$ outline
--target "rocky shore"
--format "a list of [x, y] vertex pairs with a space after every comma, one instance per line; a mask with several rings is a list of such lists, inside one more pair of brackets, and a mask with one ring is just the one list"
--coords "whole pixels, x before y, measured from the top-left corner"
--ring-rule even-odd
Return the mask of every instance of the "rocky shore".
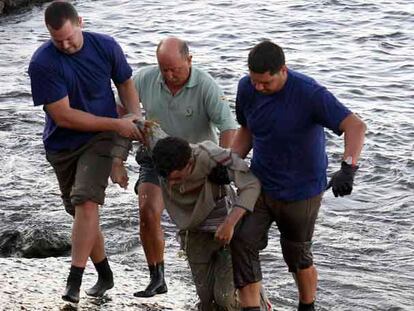
[[179, 267], [169, 266], [167, 282], [169, 287], [168, 293], [150, 298], [141, 299], [133, 297], [133, 292], [146, 286], [148, 278], [145, 262], [141, 262], [133, 267], [123, 264], [121, 256], [111, 256], [111, 265], [115, 278], [115, 287], [100, 299], [92, 298], [85, 296], [84, 289], [93, 285], [96, 280], [96, 273], [90, 261], [85, 271], [81, 292], [81, 300], [76, 309], [64, 302], [61, 297], [70, 264], [70, 257], [64, 257], [55, 258], [51, 257], [42, 259], [10, 258], [0, 258], [0, 310], [20, 311], [25, 310], [72, 310], [105, 311], [126, 310], [159, 311], [163, 310], [186, 311], [196, 310], [197, 298], [192, 284], [189, 269], [185, 269], [185, 262]]
[[49, 0], [0, 0], [0, 16], [10, 13], [22, 8], [27, 7], [34, 4], [46, 2], [51, 1]]

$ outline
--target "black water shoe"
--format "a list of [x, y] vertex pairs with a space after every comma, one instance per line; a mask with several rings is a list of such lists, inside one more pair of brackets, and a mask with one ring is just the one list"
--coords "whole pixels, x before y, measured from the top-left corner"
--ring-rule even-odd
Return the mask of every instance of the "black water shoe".
[[150, 277], [150, 282], [146, 289], [142, 291], [139, 291], [135, 293], [134, 294], [135, 297], [151, 297], [158, 294], [162, 294], [167, 292], [168, 291], [166, 283], [164, 277], [164, 262], [162, 262], [155, 265], [149, 265]]
[[80, 287], [81, 285], [84, 268], [78, 267], [72, 265], [70, 269], [70, 272], [67, 281], [66, 287], [63, 296], [62, 294], [62, 299], [69, 302], [73, 303], [77, 303], [79, 302], [80, 292]]
[[113, 288], [114, 286], [114, 284], [113, 279], [107, 280], [105, 280], [99, 277], [97, 282], [94, 286], [89, 289], [85, 290], [85, 292], [88, 296], [97, 297], [101, 297], [104, 295], [106, 291]]
[[85, 291], [88, 296], [97, 297], [102, 297], [105, 293], [108, 290], [114, 287], [113, 276], [113, 274], [110, 268], [107, 258], [105, 258], [105, 259], [98, 263], [94, 263], [94, 265], [98, 273], [98, 280], [96, 284], [92, 287], [89, 289], [85, 290]]

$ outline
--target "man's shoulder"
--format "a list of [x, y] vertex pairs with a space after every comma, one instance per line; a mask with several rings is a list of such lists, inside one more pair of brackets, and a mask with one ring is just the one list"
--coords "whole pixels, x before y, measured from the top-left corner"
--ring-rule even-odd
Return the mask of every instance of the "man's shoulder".
[[248, 75], [244, 75], [239, 81], [237, 91], [239, 95], [247, 96], [251, 96], [254, 92], [255, 90], [252, 84], [251, 85], [250, 76]]
[[245, 88], [251, 86], [250, 80], [250, 76], [248, 75], [246, 75], [242, 77], [239, 81], [239, 87], [243, 87]]
[[289, 75], [291, 79], [295, 82], [295, 86], [298, 87], [298, 86], [304, 89], [305, 90], [310, 90], [314, 91], [315, 89], [319, 89], [323, 87], [322, 85], [318, 83], [315, 79], [307, 75], [294, 70], [289, 69]]
[[158, 78], [160, 71], [159, 72], [159, 67], [155, 65], [149, 65], [151, 66], [146, 66], [142, 68], [139, 69], [136, 74], [135, 73], [133, 79], [136, 83], [139, 79], [139, 81], [146, 80], [146, 81], [151, 80]]
[[56, 65], [56, 54], [58, 53], [52, 42], [49, 39], [48, 41], [44, 43], [36, 50], [32, 56], [29, 67], [29, 71], [34, 69], [35, 68], [54, 68]]
[[192, 66], [191, 71], [192, 69], [191, 78], [191, 83], [195, 85], [201, 85], [199, 86], [206, 85], [211, 85], [218, 86], [217, 82], [214, 79], [211, 74], [210, 74], [206, 71], [195, 66]]
[[83, 31], [83, 35], [85, 39], [90, 40], [98, 41], [103, 43], [106, 44], [115, 44], [116, 42], [116, 40], [111, 36], [106, 34], [93, 32], [85, 31]]
[[33, 54], [31, 60], [31, 62], [40, 62], [47, 59], [49, 57], [54, 53], [56, 49], [50, 39], [49, 41], [44, 42], [41, 46], [37, 48], [35, 52]]

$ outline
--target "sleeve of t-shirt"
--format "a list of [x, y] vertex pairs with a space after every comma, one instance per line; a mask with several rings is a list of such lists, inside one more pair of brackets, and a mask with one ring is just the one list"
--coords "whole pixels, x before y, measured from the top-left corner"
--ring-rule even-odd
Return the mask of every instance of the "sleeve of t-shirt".
[[314, 116], [317, 122], [323, 126], [331, 130], [338, 135], [342, 135], [342, 131], [339, 128], [341, 122], [352, 112], [346, 107], [329, 91], [326, 88], [322, 87], [313, 94], [312, 98], [312, 102], [314, 106]]
[[236, 117], [237, 121], [241, 126], [246, 127], [247, 125], [246, 117], [245, 117], [243, 109], [243, 101], [245, 98], [244, 99], [243, 93], [242, 80], [240, 80], [238, 86], [236, 97]]
[[67, 90], [66, 85], [60, 75], [55, 72], [51, 69], [41, 65], [31, 61], [28, 71], [30, 77], [31, 83], [31, 89], [33, 101], [35, 106], [46, 105], [57, 101], [63, 98], [68, 94]]
[[222, 132], [226, 130], [235, 129], [238, 127], [233, 114], [231, 111], [229, 102], [226, 99], [223, 92], [214, 80], [211, 79], [208, 83], [205, 93], [205, 105], [207, 108], [207, 112], [209, 116], [212, 123]]
[[121, 84], [124, 82], [132, 76], [132, 70], [128, 63], [127, 62], [125, 55], [122, 49], [118, 43], [114, 40], [113, 42], [112, 49], [112, 70], [111, 77], [115, 84]]

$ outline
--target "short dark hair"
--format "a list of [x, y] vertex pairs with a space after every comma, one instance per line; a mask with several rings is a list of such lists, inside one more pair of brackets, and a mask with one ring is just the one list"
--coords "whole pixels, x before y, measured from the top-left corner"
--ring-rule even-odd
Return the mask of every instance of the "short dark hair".
[[267, 40], [260, 43], [253, 47], [248, 56], [248, 66], [250, 71], [261, 74], [268, 72], [273, 75], [278, 72], [285, 63], [285, 56], [282, 48], [276, 44], [268, 40]]
[[56, 30], [58, 30], [65, 24], [68, 19], [74, 24], [78, 23], [79, 19], [78, 14], [74, 6], [70, 3], [63, 1], [55, 1], [50, 4], [45, 11], [45, 24]]
[[172, 171], [183, 169], [187, 165], [191, 158], [192, 150], [189, 144], [186, 140], [176, 137], [168, 137], [158, 140], [153, 149], [152, 154], [154, 165], [158, 173], [162, 177], [167, 178]]

